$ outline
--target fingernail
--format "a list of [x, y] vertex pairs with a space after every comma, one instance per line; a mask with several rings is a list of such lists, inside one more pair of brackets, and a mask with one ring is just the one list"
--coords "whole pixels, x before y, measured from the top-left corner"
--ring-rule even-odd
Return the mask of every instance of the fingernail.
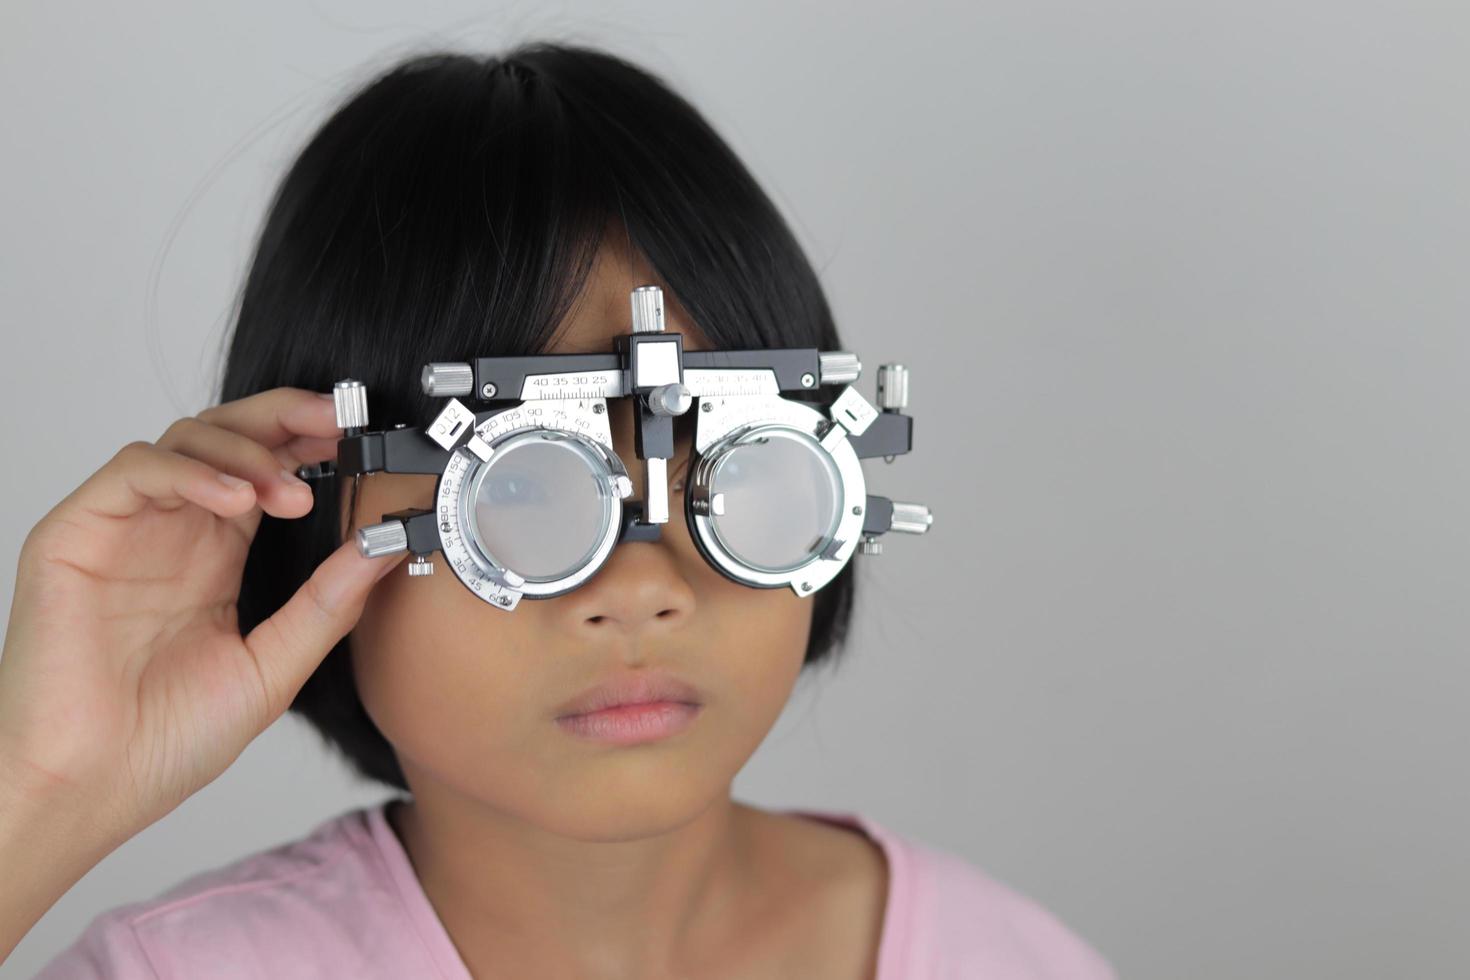
[[[356, 554], [355, 563], [373, 563], [366, 573], [357, 570], [341, 572], [333, 577], [326, 579], [322, 584], [321, 591], [324, 602], [333, 607], [341, 604], [349, 594], [370, 590], [392, 566], [392, 562], [379, 562], [379, 559], [368, 559]], [[357, 576], [366, 574], [365, 580]]]
[[288, 486], [294, 488], [310, 489], [306, 483], [300, 479], [290, 470], [282, 469], [280, 472], [280, 476], [283, 482]]
[[325, 400], [331, 402], [335, 400], [333, 393], [327, 392], [317, 392], [317, 397]]
[[249, 485], [249, 481], [241, 479], [229, 473], [219, 472], [217, 475], [218, 480], [225, 486], [232, 490], [236, 490]]

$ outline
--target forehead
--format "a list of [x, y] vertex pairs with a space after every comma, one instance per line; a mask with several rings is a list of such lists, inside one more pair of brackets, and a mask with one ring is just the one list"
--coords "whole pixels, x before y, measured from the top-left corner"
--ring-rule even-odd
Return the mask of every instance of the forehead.
[[613, 350], [613, 338], [631, 332], [631, 293], [637, 286], [658, 285], [663, 291], [665, 332], [683, 335], [685, 350], [709, 349], [706, 341], [668, 287], [641, 253], [630, 247], [621, 229], [612, 229], [605, 237], [596, 254], [586, 282], [553, 337], [547, 353], [607, 353]]

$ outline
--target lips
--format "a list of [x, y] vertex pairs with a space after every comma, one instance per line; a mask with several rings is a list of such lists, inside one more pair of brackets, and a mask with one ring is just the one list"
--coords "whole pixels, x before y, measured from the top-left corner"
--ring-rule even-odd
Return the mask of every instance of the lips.
[[672, 702], [697, 705], [702, 703], [700, 691], [668, 672], [646, 670], [637, 672], [618, 674], [584, 691], [556, 709], [558, 719], [620, 706], [663, 702]]

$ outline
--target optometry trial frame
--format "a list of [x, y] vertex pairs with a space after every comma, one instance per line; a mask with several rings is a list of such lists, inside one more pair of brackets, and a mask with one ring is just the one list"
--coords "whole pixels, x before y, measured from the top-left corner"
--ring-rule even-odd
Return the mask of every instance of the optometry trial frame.
[[[912, 447], [912, 418], [902, 413], [908, 401], [908, 370], [901, 364], [882, 364], [877, 375], [876, 408], [851, 385], [862, 373], [856, 354], [804, 348], [684, 351], [682, 335], [664, 331], [663, 293], [656, 285], [631, 290], [631, 333], [615, 337], [613, 353], [510, 356], [424, 364], [419, 381], [425, 394], [448, 400], [429, 426], [369, 431], [365, 383], [347, 377], [332, 390], [341, 437], [336, 461], [298, 468], [303, 478], [383, 472], [438, 475], [433, 507], [399, 510], [356, 532], [357, 548], [367, 558], [410, 550], [409, 576], [433, 574], [432, 552], [439, 551], [463, 586], [494, 607], [512, 612], [522, 597], [550, 598], [576, 589], [594, 575], [621, 541], [656, 541], [669, 518], [667, 464], [674, 451], [674, 418], [695, 412], [694, 447], [685, 476], [685, 520], [702, 557], [726, 577], [753, 588], [791, 587], [800, 597], [813, 594], [833, 579], [855, 552], [881, 555], [884, 532], [926, 533], [934, 520], [927, 506], [868, 494], [859, 459], [907, 454]], [[606, 399], [636, 399], [635, 451], [645, 467], [645, 500], [631, 502], [632, 480], [613, 447]], [[782, 398], [782, 391], [816, 391], [822, 385], [839, 389], [829, 405]]]

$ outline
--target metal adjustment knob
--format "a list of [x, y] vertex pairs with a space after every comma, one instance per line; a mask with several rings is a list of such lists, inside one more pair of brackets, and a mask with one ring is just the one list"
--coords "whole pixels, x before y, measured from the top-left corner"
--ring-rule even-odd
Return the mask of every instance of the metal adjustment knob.
[[909, 373], [907, 368], [901, 364], [886, 364], [880, 366], [877, 378], [877, 400], [881, 409], [885, 411], [897, 411], [906, 407], [908, 402], [908, 387]]
[[363, 557], [374, 558], [406, 550], [408, 545], [407, 530], [403, 523], [397, 520], [361, 527], [357, 533], [357, 544], [359, 552]]
[[893, 501], [890, 531], [914, 534], [924, 534], [932, 524], [933, 518], [929, 508], [925, 504]]
[[673, 383], [659, 386], [648, 392], [646, 397], [649, 409], [656, 415], [667, 416], [683, 415], [689, 408], [692, 402], [692, 395], [688, 387], [681, 383]]
[[422, 555], [417, 555], [408, 565], [408, 572], [409, 576], [414, 577], [432, 575], [434, 571], [434, 565], [431, 559]]
[[344, 379], [335, 383], [333, 392], [337, 426], [343, 429], [364, 428], [368, 423], [368, 410], [365, 383], [352, 379]]
[[473, 369], [469, 363], [441, 362], [433, 362], [425, 365], [421, 373], [421, 384], [424, 394], [434, 397], [457, 397], [470, 394], [474, 389]]
[[631, 293], [632, 313], [632, 333], [654, 332], [662, 332], [664, 328], [664, 305], [661, 287], [646, 285], [635, 288]]
[[875, 536], [865, 536], [861, 541], [858, 548], [859, 553], [863, 555], [881, 555], [883, 550], [881, 540]]
[[820, 383], [825, 385], [851, 384], [861, 376], [861, 363], [857, 354], [849, 352], [819, 352], [819, 361]]

